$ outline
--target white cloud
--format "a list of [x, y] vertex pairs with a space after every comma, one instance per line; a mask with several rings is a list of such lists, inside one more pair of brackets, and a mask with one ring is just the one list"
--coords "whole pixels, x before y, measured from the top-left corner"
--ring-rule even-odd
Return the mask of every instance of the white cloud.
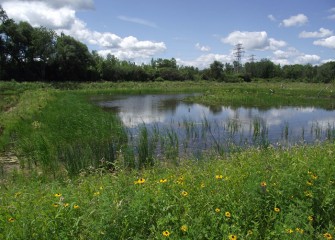
[[286, 65], [290, 65], [290, 63], [288, 59], [271, 59], [272, 62], [276, 64], [278, 64], [282, 66]]
[[269, 49], [274, 50], [278, 49], [279, 48], [285, 47], [288, 44], [285, 41], [273, 39], [274, 38], [269, 38]]
[[268, 34], [264, 31], [258, 32], [247, 32], [235, 31], [231, 33], [227, 36], [228, 37], [222, 39], [222, 43], [227, 43], [233, 45], [235, 45], [239, 43], [243, 45], [243, 47], [247, 50], [267, 50], [269, 49], [274, 50], [287, 45], [284, 41], [279, 41], [272, 38], [268, 38]]
[[201, 43], [196, 43], [195, 45], [196, 49], [201, 50], [199, 51], [207, 52], [211, 50], [212, 49], [208, 46], [203, 46], [199, 44]]
[[48, 28], [56, 29], [63, 28], [68, 28], [74, 23], [75, 19], [75, 11], [67, 7], [63, 7], [56, 10], [48, 6], [42, 2], [27, 2], [12, 1], [3, 3], [3, 7], [9, 17], [14, 19], [17, 21], [26, 21], [30, 23], [34, 27], [43, 25]]
[[335, 36], [332, 36], [324, 39], [320, 39], [313, 42], [314, 46], [315, 45], [321, 46], [333, 49], [335, 49]]
[[333, 31], [332, 31], [328, 29], [322, 28], [320, 28], [318, 32], [308, 32], [304, 31], [299, 34], [299, 37], [302, 38], [322, 38], [330, 36], [333, 34]]
[[124, 38], [119, 41], [117, 46], [113, 48], [109, 48], [98, 51], [101, 55], [105, 56], [110, 53], [118, 58], [136, 61], [136, 59], [145, 59], [153, 56], [158, 53], [166, 50], [166, 45], [162, 42], [140, 41], [135, 37], [131, 36]]
[[299, 26], [301, 26], [307, 23], [308, 21], [308, 17], [303, 14], [299, 14], [297, 15], [289, 17], [291, 18], [285, 19], [284, 19], [280, 25], [282, 25], [286, 27]]
[[334, 20], [335, 18], [335, 7], [333, 8], [332, 8], [328, 11], [332, 14], [328, 16], [328, 19]]
[[291, 47], [284, 50], [277, 50], [273, 52], [273, 58], [270, 60], [277, 64], [283, 65], [296, 64], [313, 64], [311, 65], [319, 64], [321, 59], [320, 56], [316, 55], [312, 55], [303, 53], [292, 47]]
[[333, 59], [326, 59], [321, 61], [322, 64], [329, 62], [335, 62], [335, 58]]
[[[89, 7], [92, 1], [86, 0], [73, 0], [75, 1], [67, 0], [53, 1], [49, 1], [4, 1], [3, 6], [4, 9], [10, 18], [12, 18], [16, 21], [26, 21], [35, 27], [38, 26], [44, 26], [48, 28], [53, 29], [59, 34], [62, 32], [88, 44], [95, 45], [101, 50], [97, 51], [103, 55], [110, 53], [123, 60], [131, 60], [135, 61], [137, 58], [144, 59], [153, 57], [153, 56], [166, 50], [165, 42], [142, 41], [133, 36], [129, 36], [123, 38], [111, 32], [98, 32], [87, 28], [86, 23], [76, 17], [76, 11], [71, 7]], [[57, 6], [52, 5], [53, 2], [57, 2]], [[59, 6], [64, 3], [63, 7]]]
[[275, 22], [276, 20], [276, 18], [271, 14], [270, 13], [267, 17], [272, 21]]
[[320, 59], [320, 56], [316, 55], [303, 54], [305, 55], [298, 56], [294, 61], [294, 63], [299, 64], [303, 64], [301, 65], [307, 64], [311, 64], [313, 65], [319, 63]]
[[209, 67], [209, 65], [215, 61], [219, 61], [223, 63], [229, 62], [233, 62], [234, 61], [234, 57], [231, 53], [231, 55], [209, 54], [204, 54], [206, 55], [202, 55], [195, 59], [194, 60], [186, 61], [180, 59], [176, 59], [178, 65], [188, 66], [192, 66], [202, 69]]
[[94, 4], [93, 0], [0, 0], [0, 3], [16, 3], [14, 4], [21, 3], [33, 4], [40, 3], [45, 4], [53, 8], [61, 8], [66, 7], [79, 10], [80, 9], [92, 9], [94, 8]]
[[120, 20], [129, 22], [138, 24], [154, 28], [157, 28], [157, 25], [155, 23], [139, 18], [135, 18], [124, 16], [118, 16], [118, 20], [119, 18]]

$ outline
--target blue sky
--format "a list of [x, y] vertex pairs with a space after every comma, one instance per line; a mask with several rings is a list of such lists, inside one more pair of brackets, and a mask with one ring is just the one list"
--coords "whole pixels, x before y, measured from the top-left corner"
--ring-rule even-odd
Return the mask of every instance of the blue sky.
[[241, 43], [245, 51], [242, 61], [246, 61], [254, 54], [257, 61], [266, 58], [281, 65], [298, 63], [318, 65], [335, 59], [335, 0], [242, 0], [238, 1], [228, 0], [171, 0], [167, 1], [151, 0], [55, 0], [0, 0], [0, 3], [10, 17], [18, 21], [24, 20], [30, 22], [34, 26], [45, 26], [72, 36], [88, 45], [90, 50], [97, 50], [101, 55], [105, 56], [110, 53], [123, 60], [129, 60], [137, 63], [148, 62], [152, 58], [176, 58], [179, 65], [191, 65], [201, 68], [206, 67], [215, 60], [226, 62], [234, 61], [234, 48], [236, 44]]

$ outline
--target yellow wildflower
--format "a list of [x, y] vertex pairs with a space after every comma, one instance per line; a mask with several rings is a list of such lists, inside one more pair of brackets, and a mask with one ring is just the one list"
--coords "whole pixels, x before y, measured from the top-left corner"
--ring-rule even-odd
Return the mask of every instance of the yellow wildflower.
[[162, 232], [162, 235], [165, 237], [169, 237], [170, 233], [170, 232], [166, 230]]
[[180, 229], [182, 230], [180, 231], [187, 232], [188, 230], [188, 229], [187, 225], [182, 225]]
[[81, 208], [79, 206], [79, 205], [76, 204], [72, 207], [75, 209]]
[[276, 207], [275, 206], [274, 211], [278, 213], [279, 211], [280, 213], [280, 208]]
[[268, 184], [264, 181], [262, 181], [260, 185], [262, 186], [260, 187], [266, 187], [267, 185]]
[[215, 178], [218, 179], [223, 179], [223, 175], [216, 175]]
[[98, 191], [96, 192], [92, 195], [96, 196], [100, 195], [100, 192]]
[[229, 240], [237, 240], [237, 236], [232, 234], [230, 235], [229, 236]]
[[64, 203], [63, 205], [65, 208], [69, 206], [69, 203]]
[[294, 231], [291, 229], [287, 229], [286, 232], [290, 234], [292, 234]]
[[182, 190], [181, 195], [185, 197], [188, 195], [188, 192], [184, 191], [183, 192]]
[[327, 232], [328, 233], [323, 234], [324, 237], [328, 240], [332, 240], [333, 238], [331, 234]]
[[313, 195], [310, 191], [306, 191], [304, 192], [305, 196], [310, 197], [314, 196]]
[[12, 223], [16, 220], [12, 217], [10, 217], [8, 220], [8, 222]]
[[167, 181], [167, 179], [160, 179], [159, 182], [162, 183], [166, 183]]
[[229, 218], [231, 217], [231, 213], [227, 211], [226, 213], [225, 211], [225, 215], [228, 219]]
[[133, 183], [136, 184], [141, 184], [145, 183], [146, 180], [143, 178], [139, 178], [138, 180]]
[[53, 203], [53, 205], [52, 206], [56, 208], [60, 207], [59, 206], [59, 204], [57, 203]]
[[216, 208], [215, 211], [216, 212], [218, 213], [222, 210], [220, 208]]
[[57, 193], [53, 195], [56, 197], [61, 197], [63, 195], [61, 193]]

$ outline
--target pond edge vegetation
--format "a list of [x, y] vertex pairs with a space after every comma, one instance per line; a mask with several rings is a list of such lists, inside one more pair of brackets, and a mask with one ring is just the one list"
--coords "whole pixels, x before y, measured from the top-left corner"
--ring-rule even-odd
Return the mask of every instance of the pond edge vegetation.
[[89, 83], [71, 84], [71, 90], [64, 90], [65, 86], [55, 87], [46, 83], [30, 83], [0, 82], [0, 87], [3, 98], [0, 117], [2, 125], [1, 148], [18, 153], [21, 168], [3, 176], [0, 185], [1, 196], [0, 215], [1, 237], [5, 239], [22, 239], [26, 238], [45, 239], [73, 238], [78, 239], [144, 238], [157, 239], [167, 238], [176, 239], [206, 239], [210, 238], [237, 239], [324, 239], [334, 236], [334, 208], [333, 177], [334, 141], [313, 146], [295, 146], [289, 149], [257, 148], [233, 152], [228, 155], [209, 154], [200, 159], [179, 159], [172, 148], [167, 157], [168, 161], [157, 162], [150, 151], [148, 133], [145, 128], [141, 132], [143, 162], [136, 162], [128, 148], [123, 148], [127, 142], [126, 134], [117, 117], [106, 113], [89, 102], [89, 96], [98, 94], [170, 92], [181, 91], [202, 92], [206, 85], [205, 94], [198, 99], [201, 103], [208, 95], [211, 102], [234, 102], [241, 96], [241, 103], [248, 103], [247, 94], [261, 97], [265, 95], [300, 96], [283, 103], [298, 106], [305, 104], [311, 96], [319, 95], [320, 105], [327, 104], [333, 109], [334, 86], [319, 84], [270, 84], [266, 83], [234, 84], [216, 83], [211, 87], [205, 82], [120, 83]]

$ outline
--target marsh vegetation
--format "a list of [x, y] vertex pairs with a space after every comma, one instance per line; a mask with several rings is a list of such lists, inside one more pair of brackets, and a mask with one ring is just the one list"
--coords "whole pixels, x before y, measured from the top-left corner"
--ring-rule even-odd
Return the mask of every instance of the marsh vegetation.
[[[305, 139], [310, 134], [321, 140], [310, 144], [294, 144], [279, 146], [268, 142], [269, 129], [260, 118], [254, 118], [247, 124], [251, 140], [242, 148], [233, 141], [224, 141], [239, 136], [242, 126], [242, 122], [233, 118], [221, 125], [205, 117], [195, 121], [184, 118], [170, 122], [183, 130], [181, 134], [169, 125], [162, 128], [157, 124], [140, 123], [136, 131], [128, 127], [119, 115], [99, 107], [92, 98], [101, 99], [122, 94], [130, 94], [177, 93], [202, 93], [187, 99], [184, 103], [210, 104], [214, 110], [227, 103], [232, 107], [241, 106], [246, 107], [250, 101], [262, 110], [272, 106], [262, 98], [278, 98], [277, 106], [334, 110], [334, 84], [271, 84], [265, 83], [233, 84], [197, 82], [123, 83], [91, 83], [54, 85], [38, 83], [1, 82], [1, 126], [0, 145], [2, 154], [10, 152], [18, 156], [19, 166], [16, 171], [1, 171], [0, 239], [159, 239], [168, 237], [172, 239], [288, 239], [323, 239], [334, 236], [334, 152], [334, 126], [330, 119], [325, 125], [320, 121], [300, 130], [299, 136]], [[281, 139], [289, 138], [293, 128], [284, 121], [279, 134]], [[184, 154], [186, 149], [191, 149], [193, 144], [200, 140], [208, 143], [209, 148], [194, 147], [195, 151], [191, 154]], [[1, 168], [6, 169], [2, 162]]]

